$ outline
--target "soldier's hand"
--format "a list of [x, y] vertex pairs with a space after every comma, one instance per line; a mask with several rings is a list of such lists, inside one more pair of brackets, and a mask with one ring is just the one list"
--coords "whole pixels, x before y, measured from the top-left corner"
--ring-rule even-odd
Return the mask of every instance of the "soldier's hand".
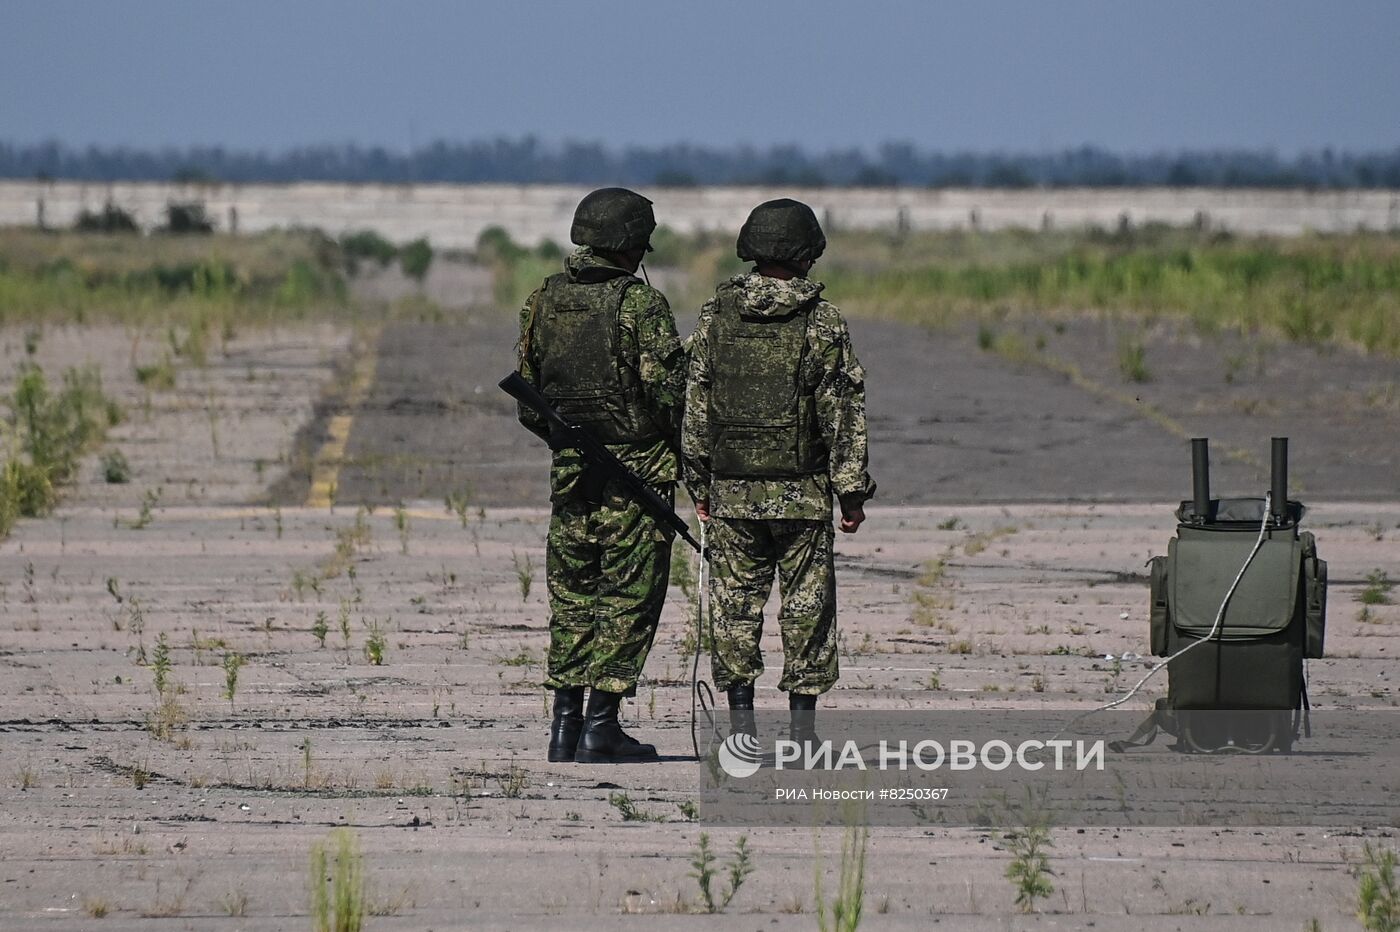
[[695, 508], [698, 519], [702, 522], [707, 522], [710, 518], [709, 503], [708, 499], [695, 500]]
[[842, 507], [842, 517], [840, 523], [840, 530], [844, 533], [856, 533], [859, 527], [865, 519], [865, 514], [862, 506], [857, 505], [849, 509]]

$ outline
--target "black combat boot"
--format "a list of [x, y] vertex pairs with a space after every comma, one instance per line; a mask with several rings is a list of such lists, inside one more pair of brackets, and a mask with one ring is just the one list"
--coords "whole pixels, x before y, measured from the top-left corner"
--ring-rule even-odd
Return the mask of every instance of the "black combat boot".
[[789, 736], [792, 741], [807, 745], [815, 745], [820, 743], [815, 728], [817, 696], [789, 693], [790, 729]]
[[563, 762], [574, 761], [584, 720], [583, 716], [585, 687], [580, 686], [556, 689], [554, 695], [553, 716], [547, 758], [549, 762]]
[[603, 691], [595, 687], [590, 691], [582, 730], [574, 759], [581, 763], [629, 763], [659, 760], [654, 745], [641, 743], [624, 732], [618, 720], [618, 713], [623, 694]]
[[754, 687], [752, 683], [732, 685], [727, 691], [731, 733], [745, 733], [757, 738], [756, 720], [754, 713]]

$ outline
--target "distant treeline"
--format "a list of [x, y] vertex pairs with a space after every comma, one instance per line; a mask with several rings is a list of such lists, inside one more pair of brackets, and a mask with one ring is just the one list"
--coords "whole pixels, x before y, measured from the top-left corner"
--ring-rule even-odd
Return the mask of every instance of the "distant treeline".
[[275, 153], [240, 151], [217, 147], [149, 150], [115, 147], [76, 148], [55, 142], [27, 145], [0, 143], [0, 177], [19, 179], [45, 178], [96, 181], [274, 182], [319, 181], [374, 183], [555, 183], [683, 186], [748, 184], [805, 186], [1044, 187], [1187, 186], [1294, 188], [1400, 188], [1400, 148], [1385, 152], [1351, 153], [1324, 150], [1286, 158], [1267, 151], [1225, 150], [1123, 155], [1090, 146], [1048, 154], [948, 153], [925, 151], [910, 144], [886, 143], [871, 153], [856, 149], [812, 153], [795, 146], [713, 148], [687, 144], [613, 149], [597, 143], [571, 142], [553, 145], [528, 137], [463, 143], [439, 141], [408, 153], [354, 145], [322, 145]]

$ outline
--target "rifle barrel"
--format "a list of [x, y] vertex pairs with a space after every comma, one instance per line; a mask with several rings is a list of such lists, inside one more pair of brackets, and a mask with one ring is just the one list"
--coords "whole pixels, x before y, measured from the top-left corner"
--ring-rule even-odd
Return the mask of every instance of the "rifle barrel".
[[609, 477], [619, 480], [633, 497], [654, 520], [675, 532], [698, 552], [702, 548], [691, 534], [687, 525], [648, 483], [618, 459], [615, 454], [583, 428], [570, 423], [554, 410], [543, 395], [517, 372], [512, 372], [498, 383], [501, 389], [545, 418], [551, 424], [553, 437], [558, 438], [559, 445], [576, 449], [596, 468], [602, 469]]

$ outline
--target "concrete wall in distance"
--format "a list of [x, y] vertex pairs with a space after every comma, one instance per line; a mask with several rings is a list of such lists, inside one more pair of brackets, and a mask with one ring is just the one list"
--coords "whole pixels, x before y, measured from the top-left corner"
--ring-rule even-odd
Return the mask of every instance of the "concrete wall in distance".
[[[812, 204], [828, 226], [867, 229], [913, 229], [1116, 226], [1124, 216], [1134, 224], [1158, 221], [1180, 226], [1203, 220], [1213, 227], [1245, 233], [1293, 234], [1305, 231], [1400, 230], [1400, 192], [1385, 190], [1337, 191], [1178, 189], [1152, 188], [1022, 190], [986, 189], [794, 189], [728, 187], [720, 188], [647, 188], [642, 192], [654, 200], [659, 222], [682, 232], [717, 230], [736, 232], [751, 206], [773, 197], [792, 196]], [[188, 185], [122, 182], [105, 183], [0, 181], [0, 225], [35, 225], [41, 209], [47, 226], [69, 227], [82, 209], [98, 210], [109, 200], [129, 211], [148, 229], [160, 224], [167, 202], [201, 201], [220, 229], [253, 232], [279, 227], [314, 226], [336, 235], [352, 229], [372, 228], [398, 243], [424, 235], [440, 248], [471, 248], [484, 228], [502, 226], [519, 242], [533, 245], [547, 238], [566, 245], [572, 209], [589, 188], [559, 185], [393, 185], [304, 183], [280, 185]]]

